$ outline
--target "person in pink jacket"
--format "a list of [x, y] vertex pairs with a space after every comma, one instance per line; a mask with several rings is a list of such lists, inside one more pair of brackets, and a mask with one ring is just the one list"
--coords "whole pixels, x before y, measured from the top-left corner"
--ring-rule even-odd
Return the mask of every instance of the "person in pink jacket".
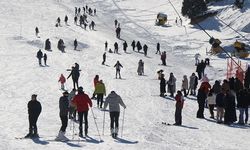
[[65, 90], [65, 88], [64, 84], [66, 81], [66, 79], [62, 73], [58, 81], [59, 82], [61, 83], [61, 89], [64, 90]]

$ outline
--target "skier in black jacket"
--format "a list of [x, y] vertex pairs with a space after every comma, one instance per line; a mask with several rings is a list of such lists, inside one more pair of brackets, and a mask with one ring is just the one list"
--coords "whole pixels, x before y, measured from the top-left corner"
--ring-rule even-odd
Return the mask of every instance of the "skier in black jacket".
[[41, 105], [39, 101], [36, 100], [37, 96], [38, 95], [34, 94], [31, 96], [31, 100], [28, 103], [28, 107], [29, 123], [29, 133], [24, 137], [26, 138], [39, 137], [37, 130], [37, 124], [36, 126], [37, 121], [42, 109]]
[[69, 138], [65, 137], [65, 133], [68, 123], [68, 119], [69, 105], [68, 94], [69, 94], [66, 90], [64, 93], [63, 91], [63, 95], [64, 96], [60, 97], [59, 102], [59, 107], [60, 111], [59, 113], [61, 121], [62, 124], [58, 135], [56, 139], [56, 140], [60, 140], [67, 141], [68, 139]]
[[39, 65], [41, 66], [42, 65], [41, 62], [42, 57], [43, 59], [43, 54], [40, 48], [39, 51], [37, 53], [37, 57], [39, 61]]

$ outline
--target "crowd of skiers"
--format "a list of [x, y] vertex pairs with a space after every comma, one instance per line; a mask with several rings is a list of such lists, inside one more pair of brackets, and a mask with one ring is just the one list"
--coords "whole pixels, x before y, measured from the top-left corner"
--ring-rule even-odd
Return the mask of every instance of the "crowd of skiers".
[[[186, 75], [183, 76], [181, 90], [177, 91], [177, 95], [175, 96], [176, 104], [176, 111], [175, 115], [176, 121], [175, 125], [181, 125], [181, 112], [183, 105], [185, 96], [186, 98], [190, 91], [191, 96], [197, 96], [198, 109], [196, 117], [199, 118], [205, 118], [204, 111], [206, 106], [209, 110], [211, 119], [216, 119], [217, 123], [223, 123], [229, 125], [237, 121], [236, 110], [239, 109], [239, 115], [238, 124], [241, 125], [247, 124], [248, 120], [248, 108], [250, 104], [250, 91], [249, 87], [250, 83], [250, 65], [246, 72], [245, 76], [244, 83], [237, 78], [232, 77], [228, 81], [227, 79], [223, 80], [223, 83], [220, 83], [217, 79], [214, 84], [210, 85], [207, 75], [202, 72], [199, 79], [193, 72], [189, 79], [189, 83]], [[158, 70], [158, 78], [160, 81], [160, 96], [165, 97], [166, 95], [166, 85], [167, 87], [167, 92], [170, 93], [170, 97], [174, 97], [174, 93], [176, 92], [176, 79], [171, 72], [169, 78], [166, 82], [165, 76], [162, 70]], [[200, 86], [196, 95], [196, 90], [200, 80]], [[217, 112], [215, 116], [215, 114], [215, 107]]]
[[[58, 135], [54, 140], [61, 141], [67, 141], [69, 140], [65, 135], [68, 124], [68, 119], [72, 119], [74, 121], [78, 120], [79, 124], [79, 137], [83, 137], [83, 130], [86, 138], [88, 135], [88, 128], [89, 130], [88, 118], [89, 110], [91, 109], [94, 119], [95, 119], [92, 108], [91, 107], [93, 106], [92, 101], [89, 97], [84, 91], [81, 85], [76, 91], [75, 87], [69, 94], [67, 91], [64, 91], [62, 96], [59, 99], [59, 115], [61, 122], [61, 126]], [[102, 108], [103, 107], [102, 111], [106, 111], [108, 105], [109, 105], [110, 121], [110, 131], [113, 138], [117, 137], [119, 129], [119, 125], [120, 107], [121, 105], [125, 110], [126, 106], [122, 99], [115, 91], [111, 91], [109, 95], [106, 98], [105, 103], [102, 97], [106, 95], [106, 91], [105, 86], [102, 80], [95, 79], [94, 81], [95, 85], [95, 90], [94, 94], [97, 95], [97, 108]], [[37, 99], [37, 95], [33, 94], [28, 104], [29, 126], [29, 133], [24, 138], [34, 138], [39, 137], [38, 132], [37, 125], [37, 121], [42, 109], [41, 103]], [[84, 127], [82, 126], [84, 122]]]
[[[209, 65], [209, 60], [205, 60], [205, 61], [196, 59], [197, 68], [196, 69], [198, 76], [193, 72], [189, 78], [184, 74], [182, 81], [181, 89], [177, 91], [176, 88], [176, 78], [172, 72], [170, 74], [168, 80], [166, 80], [162, 69], [158, 71], [158, 78], [160, 81], [160, 96], [165, 97], [167, 92], [176, 100], [175, 119], [175, 125], [182, 125], [182, 111], [185, 99], [188, 95], [197, 96], [198, 109], [196, 117], [199, 118], [204, 118], [204, 111], [206, 106], [209, 108], [210, 118], [215, 119], [220, 123], [230, 124], [237, 121], [236, 108], [239, 110], [239, 124], [244, 126], [248, 121], [248, 108], [250, 104], [250, 91], [249, 87], [250, 81], [250, 68], [248, 68], [244, 82], [244, 85], [238, 78], [231, 78], [228, 80], [224, 80], [222, 84], [216, 80], [213, 86], [210, 85], [209, 80], [204, 71], [207, 65]], [[80, 74], [79, 64], [75, 63], [73, 67], [69, 69], [70, 73], [67, 78], [68, 80], [71, 76], [73, 83], [73, 88], [71, 92], [66, 91], [65, 85], [66, 79], [62, 73], [58, 81], [61, 83], [61, 89], [64, 90], [62, 97], [59, 100], [59, 106], [60, 110], [59, 114], [62, 124], [56, 139], [65, 141], [69, 139], [65, 135], [68, 124], [68, 119], [79, 120], [79, 136], [83, 138], [83, 122], [84, 124], [84, 133], [87, 137], [89, 128], [88, 121], [88, 113], [93, 105], [91, 99], [96, 99], [97, 107], [104, 111], [109, 104], [110, 122], [110, 129], [112, 137], [117, 137], [119, 128], [120, 104], [125, 110], [126, 106], [119, 95], [114, 91], [110, 91], [104, 102], [104, 96], [106, 96], [106, 88], [103, 80], [99, 80], [99, 76], [97, 74], [94, 79], [94, 92], [91, 98], [86, 94], [81, 86], [79, 86], [78, 82]], [[41, 103], [37, 101], [37, 95], [33, 94], [28, 104], [29, 124], [29, 132], [25, 137], [38, 137], [38, 132], [36, 123], [42, 109]], [[80, 26], [84, 25], [85, 30], [87, 26], [87, 14], [94, 17], [96, 14], [96, 9], [89, 8], [87, 5], [81, 9], [81, 8], [75, 8], [75, 13], [74, 22], [77, 26], [78, 22]], [[137, 48], [138, 54], [142, 49], [145, 56], [147, 56], [148, 47], [145, 43], [142, 47], [140, 41], [133, 40], [131, 46], [134, 52]], [[166, 51], [160, 51], [160, 43], [156, 43], [156, 54], [160, 54], [162, 65], [166, 65]], [[42, 57], [46, 67], [47, 55], [40, 50], [37, 53], [38, 62], [42, 67]], [[107, 40], [105, 43], [105, 51], [112, 53], [119, 53], [119, 46], [117, 42], [114, 43], [114, 51], [109, 48]], [[121, 78], [121, 69], [123, 66], [118, 60], [114, 66], [116, 71], [115, 78]], [[120, 23], [115, 19], [115, 30], [117, 39], [121, 39], [121, 32]], [[138, 63], [138, 67], [137, 72], [139, 76], [144, 75], [144, 62], [140, 59]], [[63, 40], [59, 39], [57, 47], [60, 51], [65, 52], [65, 45]], [[46, 39], [45, 44], [45, 50], [51, 51], [51, 44], [50, 39]], [[89, 30], [95, 30], [95, 21], [90, 21], [89, 26]], [[125, 40], [122, 45], [125, 53], [127, 53], [128, 44]], [[56, 23], [56, 27], [62, 26], [60, 17], [58, 17]], [[73, 43], [74, 47], [74, 50], [77, 50], [78, 42], [76, 38]], [[106, 61], [106, 52], [104, 52], [102, 64], [104, 65]], [[64, 21], [66, 26], [68, 24], [68, 17], [66, 14]], [[39, 30], [37, 26], [35, 29], [36, 36], [39, 37]], [[197, 93], [197, 88], [200, 80], [200, 86]], [[217, 112], [215, 117], [215, 107]]]

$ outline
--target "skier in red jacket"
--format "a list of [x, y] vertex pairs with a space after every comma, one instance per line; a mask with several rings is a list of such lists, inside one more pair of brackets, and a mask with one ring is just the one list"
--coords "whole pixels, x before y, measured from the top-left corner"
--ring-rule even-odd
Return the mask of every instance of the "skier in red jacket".
[[76, 106], [78, 114], [79, 120], [79, 136], [82, 137], [83, 137], [82, 130], [83, 117], [84, 115], [85, 131], [85, 136], [87, 136], [88, 132], [88, 113], [89, 107], [92, 107], [92, 102], [88, 95], [84, 93], [83, 89], [84, 88], [80, 87], [78, 89], [78, 94], [73, 98], [72, 103], [72, 104]]

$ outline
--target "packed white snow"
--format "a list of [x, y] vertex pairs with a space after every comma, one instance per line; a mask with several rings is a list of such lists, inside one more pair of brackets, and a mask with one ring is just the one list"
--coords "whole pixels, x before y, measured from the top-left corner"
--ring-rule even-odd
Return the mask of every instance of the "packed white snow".
[[[0, 121], [0, 145], [2, 150], [53, 149], [115, 149], [171, 149], [176, 150], [193, 149], [218, 149], [233, 150], [238, 149], [245, 150], [249, 149], [250, 144], [248, 140], [250, 136], [249, 126], [240, 126], [234, 125], [230, 126], [220, 125], [211, 119], [196, 119], [197, 103], [193, 96], [186, 99], [183, 110], [183, 127], [162, 125], [161, 122], [174, 123], [175, 100], [159, 98], [159, 83], [156, 72], [163, 68], [167, 80], [171, 71], [177, 77], [177, 89], [180, 89], [183, 75], [189, 76], [195, 71], [194, 60], [194, 55], [200, 52], [202, 60], [207, 57], [211, 59], [211, 67], [207, 67], [206, 72], [212, 85], [216, 79], [221, 80], [226, 78], [226, 58], [206, 55], [206, 49], [210, 50], [209, 37], [196, 26], [189, 25], [189, 20], [182, 17], [183, 26], [175, 24], [175, 20], [178, 16], [168, 1], [164, 0], [28, 0], [0, 0], [0, 7], [0, 60], [1, 79], [0, 86], [1, 90]], [[98, 134], [91, 111], [89, 113], [89, 139], [85, 142], [78, 142], [78, 136], [73, 134], [73, 124], [69, 121], [66, 136], [75, 140], [65, 143], [52, 141], [57, 135], [61, 125], [59, 114], [59, 98], [62, 94], [58, 81], [60, 74], [69, 75], [68, 71], [75, 62], [80, 63], [81, 75], [79, 81], [85, 92], [91, 96], [94, 90], [93, 83], [94, 76], [98, 74], [105, 84], [108, 92], [115, 90], [123, 99], [127, 107], [125, 113], [121, 110], [120, 119], [120, 132], [118, 136], [121, 136], [123, 114], [125, 114], [124, 122], [123, 135], [120, 140], [115, 140], [110, 136], [109, 123], [109, 116], [106, 112], [104, 135], [102, 135], [104, 112], [96, 108], [96, 101], [93, 99], [93, 109], [101, 136], [102, 143]], [[219, 10], [218, 17], [224, 20], [234, 28], [240, 30], [247, 25], [250, 16], [249, 9], [250, 3], [246, 1], [246, 7], [241, 10], [231, 8], [233, 0], [229, 0], [225, 2], [219, 2], [209, 8]], [[38, 131], [41, 138], [34, 140], [29, 139], [19, 140], [14, 137], [22, 137], [28, 133], [28, 124], [27, 105], [32, 93], [38, 94], [38, 99], [42, 105], [42, 112], [38, 120]], [[243, 39], [215, 18], [211, 18], [200, 24], [213, 36], [222, 40], [222, 46], [229, 46], [237, 39]], [[82, 7], [86, 5], [97, 10], [97, 16], [88, 16], [89, 21], [94, 20], [96, 24], [96, 31], [85, 30], [73, 24], [74, 7]], [[118, 42], [120, 55], [107, 53], [107, 66], [101, 64], [105, 41], [109, 42], [109, 48], [113, 49], [114, 42]], [[149, 48], [148, 57], [133, 51], [130, 45], [133, 40], [139, 41], [143, 44], [147, 44]], [[169, 16], [166, 27], [154, 26], [157, 12], [164, 12]], [[161, 43], [161, 51], [167, 51], [167, 67], [161, 66], [160, 55], [155, 54], [157, 41]], [[39, 67], [36, 53], [40, 49], [48, 55], [48, 67]], [[124, 67], [121, 71], [122, 80], [115, 79], [115, 70], [113, 66], [118, 59]], [[141, 58], [145, 64], [145, 76], [137, 76], [137, 64]], [[116, 18], [121, 24], [121, 40], [116, 39], [114, 22]], [[64, 40], [66, 47], [66, 53], [61, 53], [57, 48], [57, 43], [60, 38]], [[52, 52], [44, 51], [44, 42], [48, 37], [52, 44]], [[171, 0], [179, 13], [183, 2], [178, 0]], [[122, 49], [123, 39], [129, 44], [128, 53], [124, 53]], [[76, 37], [79, 43], [79, 51], [73, 51], [73, 42]], [[57, 16], [62, 19], [62, 27], [55, 27]], [[72, 80], [68, 79], [66, 85], [68, 90], [72, 90]], [[66, 14], [69, 18], [69, 26], [65, 25], [63, 21]], [[35, 26], [40, 29], [39, 38], [35, 36]], [[78, 134], [78, 124], [74, 123], [74, 132]], [[204, 117], [209, 118], [209, 113], [206, 108]], [[243, 33], [246, 38], [250, 38], [249, 34]], [[243, 64], [247, 63], [248, 59], [242, 60]]]

